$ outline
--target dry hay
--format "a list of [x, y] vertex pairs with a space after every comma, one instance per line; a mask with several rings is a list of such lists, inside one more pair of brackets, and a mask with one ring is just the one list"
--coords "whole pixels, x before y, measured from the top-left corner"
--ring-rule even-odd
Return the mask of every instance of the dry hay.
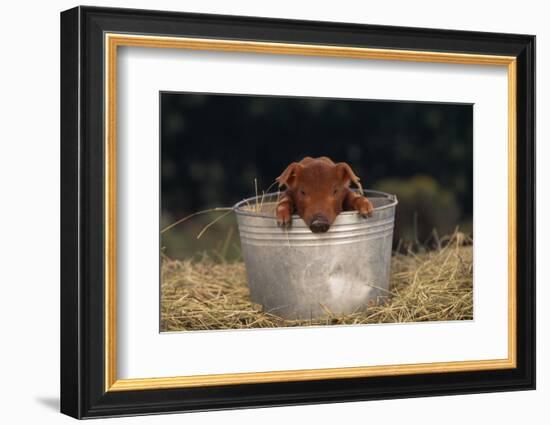
[[217, 263], [208, 259], [197, 262], [163, 259], [162, 267], [161, 304], [161, 331], [264, 328], [336, 324], [358, 324], [469, 320], [473, 318], [473, 272], [472, 249], [469, 238], [457, 231], [439, 250], [422, 253], [394, 254], [392, 261], [390, 296], [382, 304], [370, 306], [366, 312], [314, 320], [285, 320], [274, 315], [262, 312], [260, 305], [251, 303], [247, 286], [245, 268], [243, 262], [227, 263]]

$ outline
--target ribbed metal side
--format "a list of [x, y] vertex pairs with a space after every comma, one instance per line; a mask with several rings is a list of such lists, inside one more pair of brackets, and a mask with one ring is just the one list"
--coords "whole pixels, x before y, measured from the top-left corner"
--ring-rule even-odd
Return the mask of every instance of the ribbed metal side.
[[365, 222], [369, 219], [357, 218], [362, 221], [355, 224], [340, 224], [336, 222], [327, 233], [317, 234], [312, 233], [307, 227], [296, 228], [288, 230], [277, 227], [259, 226], [249, 225], [246, 219], [239, 221], [239, 230], [242, 243], [259, 246], [276, 246], [280, 245], [287, 246], [313, 246], [339, 244], [343, 244], [383, 237], [393, 232], [394, 222], [394, 218], [384, 219], [377, 219], [376, 222]]
[[328, 311], [337, 314], [348, 314], [366, 308], [370, 300], [375, 299], [389, 287], [389, 272], [396, 200], [394, 196], [379, 192], [364, 191], [375, 207], [372, 217], [364, 218], [354, 211], [342, 212], [327, 233], [313, 233], [297, 215], [293, 217], [292, 226], [287, 229], [279, 228], [274, 216], [277, 194], [268, 194], [262, 197], [246, 199], [235, 206], [243, 255], [252, 299], [263, 305], [264, 310], [287, 318], [312, 318], [326, 315]]

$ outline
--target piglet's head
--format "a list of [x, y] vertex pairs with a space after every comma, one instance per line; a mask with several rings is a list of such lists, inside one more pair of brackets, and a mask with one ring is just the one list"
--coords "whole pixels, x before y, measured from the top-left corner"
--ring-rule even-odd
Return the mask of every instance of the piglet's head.
[[280, 176], [276, 179], [280, 186], [287, 186], [287, 192], [292, 197], [297, 213], [301, 217], [312, 232], [317, 233], [327, 232], [334, 221], [343, 208], [344, 201], [351, 181], [360, 186], [358, 178], [347, 163], [341, 162], [336, 164], [326, 157], [313, 159], [308, 157], [299, 162], [291, 163]]

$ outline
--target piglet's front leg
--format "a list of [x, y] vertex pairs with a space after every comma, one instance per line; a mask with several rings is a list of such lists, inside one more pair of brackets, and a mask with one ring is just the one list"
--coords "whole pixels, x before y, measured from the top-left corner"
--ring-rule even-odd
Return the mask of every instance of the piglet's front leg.
[[285, 192], [278, 202], [276, 209], [276, 217], [278, 225], [282, 227], [288, 227], [291, 225], [292, 215], [294, 208], [293, 200], [289, 194]]
[[372, 204], [366, 197], [359, 194], [350, 190], [349, 190], [344, 201], [344, 210], [355, 210], [359, 212], [363, 217], [372, 216], [374, 208]]

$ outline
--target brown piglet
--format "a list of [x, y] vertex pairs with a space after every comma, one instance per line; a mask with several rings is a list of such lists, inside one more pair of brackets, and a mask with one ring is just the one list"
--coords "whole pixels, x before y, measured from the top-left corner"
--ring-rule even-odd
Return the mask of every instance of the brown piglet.
[[276, 218], [279, 225], [286, 227], [291, 225], [292, 214], [296, 213], [301, 217], [312, 232], [317, 233], [327, 232], [340, 212], [351, 210], [356, 210], [364, 217], [372, 215], [373, 205], [365, 196], [351, 190], [349, 186], [351, 182], [361, 188], [358, 177], [354, 173], [349, 165], [345, 162], [335, 163], [328, 157], [322, 157], [316, 158], [306, 157], [299, 162], [292, 162], [276, 180], [280, 187], [285, 185], [286, 189], [278, 201], [276, 209]]

